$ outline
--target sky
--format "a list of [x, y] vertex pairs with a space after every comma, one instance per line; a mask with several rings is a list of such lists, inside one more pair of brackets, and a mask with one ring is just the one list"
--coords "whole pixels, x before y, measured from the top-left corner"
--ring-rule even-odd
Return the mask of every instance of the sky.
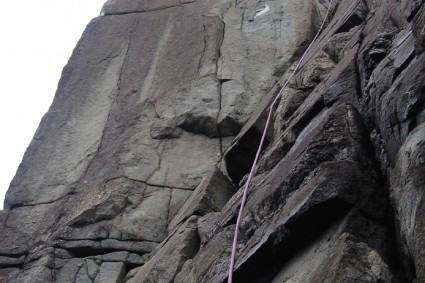
[[2, 15], [0, 19], [0, 33], [1, 37], [0, 52], [0, 172], [0, 209], [3, 208], [4, 196], [23, 156], [39, 124], [42, 117], [47, 111], [53, 99], [62, 70], [71, 55], [72, 51], [89, 21], [99, 15], [102, 5], [107, 0], [45, 0], [41, 1], [25, 0], [18, 1], [5, 1], [2, 5]]

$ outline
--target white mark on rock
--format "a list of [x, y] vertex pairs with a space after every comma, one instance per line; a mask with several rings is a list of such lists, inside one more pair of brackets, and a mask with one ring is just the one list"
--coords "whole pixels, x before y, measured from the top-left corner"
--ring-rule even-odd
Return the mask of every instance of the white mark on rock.
[[255, 16], [254, 15], [254, 20], [257, 17], [267, 13], [270, 9], [270, 6], [266, 4], [263, 8], [257, 10], [256, 12], [257, 12]]
[[169, 17], [164, 31], [161, 38], [160, 38], [156, 48], [153, 56], [152, 61], [149, 67], [148, 72], [144, 80], [140, 94], [140, 101], [143, 101], [150, 93], [151, 89], [154, 84], [156, 71], [160, 61], [162, 53], [164, 50], [172, 29], [171, 17]]

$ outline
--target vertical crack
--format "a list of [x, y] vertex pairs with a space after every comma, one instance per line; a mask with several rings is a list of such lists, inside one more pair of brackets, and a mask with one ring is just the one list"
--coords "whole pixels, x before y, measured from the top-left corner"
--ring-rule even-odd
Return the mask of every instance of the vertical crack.
[[[203, 22], [203, 49], [201, 55], [199, 59], [198, 66], [198, 77], [202, 76], [201, 75], [201, 71], [203, 64], [204, 59], [206, 50], [207, 48], [207, 38], [206, 40], [207, 34], [207, 28], [204, 21]], [[202, 17], [204, 18], [205, 16], [203, 15]]]
[[134, 32], [138, 22], [136, 17], [131, 28], [126, 46], [120, 53], [117, 57], [119, 57], [125, 49], [125, 54], [123, 60], [119, 73], [116, 90], [117, 92], [111, 103], [111, 108], [110, 106], [105, 125], [102, 132], [99, 145], [96, 152], [92, 153], [93, 157], [90, 160], [87, 166], [85, 171], [76, 185], [71, 192], [74, 192], [77, 187], [79, 187], [82, 181], [87, 174], [92, 164], [96, 157], [99, 153], [102, 148], [106, 132], [107, 125], [111, 118], [111, 116], [113, 105], [117, 104], [117, 98], [119, 94], [121, 87], [121, 83], [122, 75], [125, 63], [128, 56], [129, 51], [132, 38]]
[[52, 253], [52, 268], [49, 270], [51, 270], [51, 274], [52, 282], [56, 282], [56, 275], [58, 267], [57, 269], [56, 264], [56, 250], [54, 249]]
[[[159, 152], [157, 149], [155, 150], [158, 156], [158, 163], [157, 170], [155, 170], [147, 180], [149, 181], [152, 176], [158, 171], [161, 170], [162, 166], [163, 166], [162, 162], [163, 154], [167, 145], [167, 141], [165, 140], [166, 141], [161, 141], [162, 146], [160, 147], [159, 148]], [[167, 167], [163, 183], [162, 185], [165, 186], [168, 176], [168, 167]]]
[[7, 226], [7, 222], [10, 216], [11, 210], [12, 209], [8, 209], [7, 212], [5, 219], [4, 218], [3, 228], [8, 228]]
[[87, 258], [84, 258], [84, 263], [85, 271], [87, 275], [87, 277], [91, 280], [89, 281], [94, 282], [95, 278], [97, 276], [97, 272], [94, 278], [91, 276], [90, 275], [89, 268], [87, 260]]
[[219, 80], [218, 99], [218, 110], [216, 120], [216, 124], [219, 141], [220, 157], [221, 158], [222, 158], [224, 153], [223, 150], [223, 139], [220, 128], [218, 120], [219, 120], [220, 113], [222, 108], [222, 80]]
[[166, 26], [162, 36], [159, 40], [158, 45], [156, 46], [152, 61], [146, 76], [143, 82], [142, 87], [139, 93], [139, 100], [142, 101], [144, 96], [149, 94], [152, 88], [154, 81], [157, 68], [162, 54], [172, 30], [172, 21], [170, 15], [167, 20]]
[[216, 62], [215, 61], [216, 67], [216, 77], [219, 83], [218, 94], [218, 110], [216, 120], [216, 124], [219, 141], [220, 157], [221, 158], [223, 158], [224, 153], [223, 144], [223, 139], [219, 123], [219, 118], [222, 108], [222, 90], [223, 80], [219, 79], [218, 76], [219, 61], [222, 55], [221, 53], [221, 49], [224, 41], [225, 31], [225, 23], [221, 18], [221, 37], [217, 49], [218, 47], [218, 56]]
[[[121, 80], [124, 67], [129, 51], [130, 45], [135, 28], [137, 25], [137, 17], [133, 21], [128, 38], [127, 44], [116, 57], [120, 57], [123, 52], [125, 52], [121, 67], [119, 71], [119, 74], [117, 82], [116, 91], [117, 92], [112, 100], [111, 105], [109, 109], [104, 128], [101, 134], [100, 141], [96, 151], [94, 152], [88, 157], [89, 161], [85, 170], [81, 177], [75, 184], [71, 184], [72, 188], [71, 187], [70, 193], [65, 196], [74, 194], [77, 188], [80, 187], [84, 179], [87, 175], [94, 161], [102, 148], [106, 132], [107, 125], [111, 118], [111, 116], [113, 105], [117, 103], [117, 98], [119, 94], [121, 84]], [[59, 211], [57, 215], [57, 221], [54, 225], [54, 230], [60, 226], [60, 219], [67, 214], [64, 212], [70, 207], [64, 206], [59, 206]]]
[[167, 218], [165, 230], [165, 234], [167, 234], [168, 226], [168, 225], [170, 222], [170, 214], [171, 208], [172, 194], [173, 190], [171, 188], [167, 188], [169, 191], [168, 210], [167, 208]]
[[273, 26], [273, 34], [274, 48], [274, 52], [273, 56], [274, 60], [274, 69], [273, 73], [276, 73], [276, 69], [277, 70], [279, 65], [279, 61], [277, 57], [278, 51], [278, 25], [280, 28], [281, 16], [277, 21], [273, 23], [272, 28]]
[[72, 282], [74, 283], [78, 283], [77, 278], [79, 273], [83, 266], [84, 265], [80, 265], [79, 267], [78, 265], [78, 268], [74, 276], [73, 275], [73, 279]]

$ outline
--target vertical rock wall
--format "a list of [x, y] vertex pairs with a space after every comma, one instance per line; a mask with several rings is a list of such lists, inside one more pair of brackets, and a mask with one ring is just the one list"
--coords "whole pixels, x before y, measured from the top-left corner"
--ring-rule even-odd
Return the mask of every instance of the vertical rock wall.
[[[89, 24], [63, 72], [53, 104], [43, 119], [10, 186], [0, 218], [0, 282], [224, 282], [227, 277], [231, 243], [243, 184], [258, 145], [266, 109], [316, 33], [330, 1], [268, 0], [219, 1], [199, 0], [108, 0], [100, 15]], [[307, 54], [295, 79], [284, 92], [275, 111], [273, 127], [267, 132], [267, 141], [252, 183], [242, 224], [235, 271], [236, 282], [425, 282], [423, 146], [424, 142], [425, 52], [425, 7], [422, 1], [340, 1], [333, 2], [327, 26]]]

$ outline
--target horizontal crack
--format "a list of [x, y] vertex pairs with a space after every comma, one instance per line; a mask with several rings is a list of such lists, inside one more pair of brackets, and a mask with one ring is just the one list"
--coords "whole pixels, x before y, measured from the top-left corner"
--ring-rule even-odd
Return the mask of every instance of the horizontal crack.
[[149, 186], [162, 188], [166, 188], [182, 190], [186, 190], [193, 191], [194, 189], [194, 187], [181, 187], [175, 186], [163, 185], [151, 183], [147, 181], [143, 180], [139, 180], [127, 177], [128, 176], [118, 176], [120, 177], [115, 177], [107, 180], [105, 183], [105, 184], [111, 181], [116, 180], [121, 178], [129, 180], [135, 182], [141, 183], [146, 185]]
[[113, 240], [124, 243], [153, 243], [158, 244], [162, 242], [159, 242], [147, 240], [136, 240], [126, 239], [108, 238], [100, 239], [102, 238], [96, 239], [83, 239], [85, 238], [77, 239], [68, 239], [60, 237], [58, 237], [57, 240], [65, 242], [71, 242], [76, 243], [81, 242], [85, 242], [87, 241], [95, 243], [101, 243], [102, 241], [109, 240]]
[[[119, 177], [115, 177], [106, 181], [105, 184], [111, 181], [118, 179], [123, 178], [136, 182], [142, 183], [149, 186], [163, 188], [168, 188], [172, 189], [185, 190], [192, 191], [195, 189], [192, 187], [184, 187], [172, 186], [156, 184], [141, 180], [132, 179], [125, 176], [121, 176]], [[17, 205], [10, 207], [9, 211], [19, 208], [30, 207], [32, 207], [40, 205], [45, 205], [52, 204], [59, 201], [63, 200], [65, 198], [76, 194], [75, 191], [70, 191], [70, 192], [56, 199], [50, 201], [35, 203], [28, 203]]]
[[142, 256], [150, 252], [142, 252], [135, 250], [125, 249], [103, 248], [98, 248], [83, 246], [81, 247], [67, 248], [59, 247], [63, 250], [70, 252], [73, 256], [72, 258], [83, 258], [100, 256], [118, 252], [126, 252], [139, 255], [140, 256]]
[[24, 204], [11, 206], [9, 210], [11, 211], [11, 210], [19, 208], [28, 207], [32, 207], [40, 205], [45, 205], [52, 204], [59, 201], [64, 199], [65, 198], [74, 194], [76, 193], [74, 191], [70, 191], [70, 192], [56, 199], [50, 201], [35, 203], [26, 203]]
[[158, 11], [165, 10], [178, 7], [195, 2], [197, 1], [195, 0], [189, 2], [183, 3], [180, 2], [179, 4], [170, 6], [163, 7], [159, 7], [145, 10], [142, 9], [137, 11], [117, 12], [109, 12], [102, 15], [103, 16], [116, 16], [132, 14], [139, 14], [153, 12]]
[[28, 256], [28, 252], [26, 251], [24, 252], [10, 253], [2, 251], [0, 253], [0, 257], [4, 257], [13, 258], [17, 259], [23, 256]]
[[22, 268], [22, 267], [24, 264], [24, 262], [20, 263], [16, 263], [6, 264], [7, 263], [0, 264], [0, 269], [13, 268]]

